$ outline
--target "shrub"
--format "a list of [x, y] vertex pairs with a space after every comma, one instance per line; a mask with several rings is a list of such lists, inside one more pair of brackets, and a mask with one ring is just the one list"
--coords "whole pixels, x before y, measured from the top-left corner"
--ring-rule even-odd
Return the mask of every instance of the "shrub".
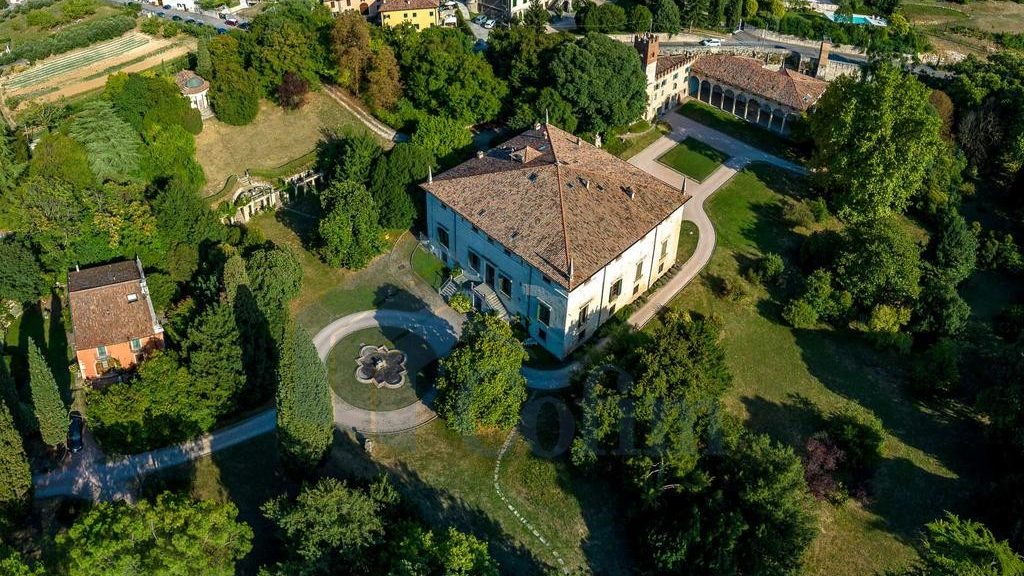
[[809, 206], [814, 218], [815, 222], [820, 223], [825, 221], [830, 215], [827, 203], [821, 198], [817, 198], [810, 201]]
[[841, 465], [846, 459], [845, 453], [824, 433], [817, 433], [808, 438], [805, 447], [806, 453], [803, 459], [804, 475], [809, 490], [814, 497], [819, 500], [828, 500], [835, 503], [839, 503], [846, 499], [845, 487], [836, 477]]
[[152, 17], [144, 19], [142, 23], [138, 26], [141, 32], [155, 36], [161, 32], [162, 22], [159, 18]]
[[176, 36], [180, 33], [181, 29], [180, 25], [176, 22], [168, 22], [164, 25], [162, 35], [165, 38], [172, 38]]
[[473, 309], [472, 299], [464, 293], [460, 292], [455, 294], [450, 298], [448, 303], [451, 308], [457, 312], [465, 314]]
[[44, 9], [39, 9], [29, 12], [26, 16], [26, 21], [29, 26], [41, 28], [51, 28], [57, 25], [59, 21], [55, 15]]
[[782, 258], [779, 254], [769, 252], [763, 255], [759, 261], [757, 267], [760, 278], [765, 282], [775, 283], [780, 279], [785, 268], [784, 262]]
[[911, 371], [911, 379], [916, 391], [926, 394], [948, 395], [960, 386], [960, 375], [956, 342], [949, 338], [941, 338], [914, 359]]
[[900, 331], [910, 318], [910, 312], [908, 308], [890, 306], [885, 304], [880, 304], [873, 308], [866, 327], [870, 338], [878, 348], [891, 348], [902, 353], [909, 351], [911, 340], [910, 336]]
[[794, 201], [788, 203], [783, 210], [783, 216], [786, 221], [795, 226], [799, 226], [808, 227], [816, 221], [814, 213], [811, 207], [806, 203], [802, 201]]
[[782, 313], [783, 318], [794, 328], [803, 329], [815, 328], [819, 320], [819, 315], [812, 305], [802, 298], [791, 301], [787, 304]]
[[846, 455], [845, 467], [855, 474], [860, 474], [872, 470], [882, 459], [882, 445], [884, 438], [884, 428], [882, 422], [870, 411], [856, 404], [850, 403], [831, 413], [827, 421], [826, 430], [829, 437]]

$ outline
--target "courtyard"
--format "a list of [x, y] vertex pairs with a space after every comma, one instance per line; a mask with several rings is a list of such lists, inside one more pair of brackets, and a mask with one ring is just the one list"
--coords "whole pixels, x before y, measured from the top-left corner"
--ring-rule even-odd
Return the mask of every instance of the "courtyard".
[[703, 181], [719, 167], [729, 159], [729, 155], [693, 138], [686, 138], [656, 160], [661, 163], [699, 182]]

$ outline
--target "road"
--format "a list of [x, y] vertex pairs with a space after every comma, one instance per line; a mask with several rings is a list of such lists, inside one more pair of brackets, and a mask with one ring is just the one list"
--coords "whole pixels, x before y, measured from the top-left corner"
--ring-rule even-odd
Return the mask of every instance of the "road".
[[[228, 26], [216, 13], [211, 11], [193, 12], [181, 9], [165, 9], [161, 6], [145, 3], [141, 3], [141, 11], [155, 16], [163, 13], [165, 18], [171, 19], [175, 16], [179, 16], [182, 22], [190, 19], [216, 29], [230, 30], [232, 27]], [[110, 0], [116, 4], [139, 4], [128, 0]], [[239, 18], [239, 24], [249, 22], [244, 18]], [[171, 0], [167, 0], [167, 5], [175, 5]]]

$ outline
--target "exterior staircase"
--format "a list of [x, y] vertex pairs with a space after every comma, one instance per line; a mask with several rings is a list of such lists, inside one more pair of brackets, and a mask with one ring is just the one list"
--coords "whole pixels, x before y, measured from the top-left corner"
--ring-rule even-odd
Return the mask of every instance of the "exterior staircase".
[[485, 283], [478, 283], [473, 286], [473, 290], [479, 297], [483, 304], [482, 308], [484, 312], [493, 311], [497, 313], [499, 317], [507, 321], [509, 317], [508, 312], [493, 289]]
[[439, 289], [439, 294], [447, 301], [455, 294], [459, 291], [460, 287], [458, 283], [455, 282], [453, 278], [449, 277]]

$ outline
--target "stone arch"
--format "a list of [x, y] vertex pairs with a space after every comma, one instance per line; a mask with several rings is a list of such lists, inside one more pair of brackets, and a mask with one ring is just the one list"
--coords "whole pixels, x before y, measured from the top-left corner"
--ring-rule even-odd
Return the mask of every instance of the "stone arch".
[[710, 104], [715, 107], [722, 108], [723, 104], [723, 90], [721, 86], [717, 84], [714, 84], [711, 89]]
[[710, 104], [711, 94], [711, 83], [707, 80], [703, 80], [700, 85], [699, 100]]
[[723, 92], [722, 109], [731, 113], [734, 113], [736, 102], [735, 93], [731, 88], [726, 88]]
[[758, 111], [761, 106], [761, 102], [753, 98], [749, 98], [747, 102], [744, 113], [744, 118], [749, 121], [756, 123], [757, 119]]
[[691, 76], [688, 80], [688, 86], [687, 95], [691, 96], [696, 96], [699, 94], [700, 86], [700, 79], [695, 76]]
[[770, 128], [770, 124], [772, 115], [774, 110], [770, 104], [766, 103], [761, 103], [761, 104], [757, 121], [759, 125]]

